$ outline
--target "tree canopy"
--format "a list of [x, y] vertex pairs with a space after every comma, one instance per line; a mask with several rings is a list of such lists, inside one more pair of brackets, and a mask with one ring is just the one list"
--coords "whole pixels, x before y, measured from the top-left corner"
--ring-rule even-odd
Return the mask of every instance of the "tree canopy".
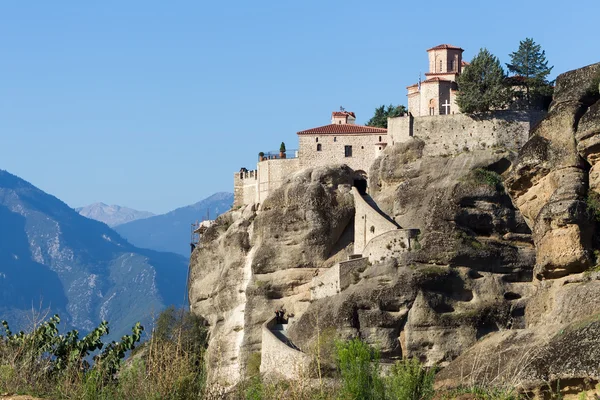
[[540, 107], [544, 103], [544, 99], [552, 95], [552, 83], [548, 81], [548, 77], [554, 66], [548, 66], [548, 62], [545, 55], [545, 50], [531, 38], [527, 38], [520, 42], [518, 50], [510, 54], [511, 62], [506, 65], [509, 71], [513, 74], [515, 79], [512, 80], [515, 85], [524, 87], [523, 91], [517, 92], [516, 99], [522, 98], [521, 103], [527, 108]]
[[496, 109], [504, 108], [508, 103], [511, 97], [511, 93], [505, 82], [506, 75], [498, 58], [491, 54], [487, 49], [483, 48], [479, 52], [473, 59], [470, 64], [457, 79], [459, 89], [456, 100], [461, 112], [469, 114], [484, 112]]
[[395, 117], [402, 116], [407, 112], [406, 107], [402, 105], [394, 106], [390, 104], [389, 106], [382, 105], [376, 108], [375, 112], [373, 117], [367, 121], [366, 125], [369, 126], [376, 127], [387, 128], [387, 117], [391, 118]]

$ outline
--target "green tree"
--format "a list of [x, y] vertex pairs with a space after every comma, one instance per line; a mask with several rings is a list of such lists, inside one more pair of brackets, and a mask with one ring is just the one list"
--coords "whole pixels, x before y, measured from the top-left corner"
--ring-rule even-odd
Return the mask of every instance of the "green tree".
[[366, 123], [367, 126], [387, 128], [387, 118], [391, 118], [401, 116], [407, 112], [406, 107], [402, 105], [394, 106], [390, 104], [389, 106], [382, 105], [376, 108], [374, 116]]
[[515, 77], [514, 81], [524, 88], [521, 97], [526, 108], [538, 107], [543, 103], [544, 99], [552, 95], [552, 83], [548, 81], [548, 77], [554, 66], [549, 67], [546, 59], [545, 50], [531, 38], [527, 38], [520, 42], [518, 50], [510, 54], [511, 62], [506, 65], [508, 69]]
[[473, 59], [470, 64], [457, 79], [459, 90], [456, 101], [461, 111], [468, 114], [484, 112], [505, 107], [512, 96], [510, 89], [506, 85], [505, 80], [506, 76], [498, 58], [491, 54], [487, 49], [483, 48], [479, 52]]

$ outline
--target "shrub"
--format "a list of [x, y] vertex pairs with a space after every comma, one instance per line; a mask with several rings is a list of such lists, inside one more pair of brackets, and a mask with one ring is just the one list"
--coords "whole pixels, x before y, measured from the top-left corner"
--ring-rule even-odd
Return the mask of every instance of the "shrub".
[[488, 170], [484, 168], [478, 168], [472, 171], [472, 181], [477, 184], [486, 185], [491, 187], [500, 192], [504, 191], [503, 181], [501, 176], [497, 173], [493, 171]]
[[345, 342], [336, 342], [337, 358], [337, 363], [342, 382], [341, 393], [343, 399], [384, 399], [384, 390], [383, 383], [379, 375], [379, 352], [371, 348], [370, 346], [359, 339], [355, 339]]
[[420, 400], [427, 400], [432, 398], [434, 394], [433, 386], [435, 375], [435, 369], [426, 370], [417, 359], [412, 359], [397, 362], [392, 368], [390, 376], [386, 378], [385, 382], [386, 394], [386, 398], [393, 399]]
[[586, 199], [587, 207], [588, 214], [590, 218], [596, 222], [600, 222], [600, 195], [595, 192], [590, 191]]

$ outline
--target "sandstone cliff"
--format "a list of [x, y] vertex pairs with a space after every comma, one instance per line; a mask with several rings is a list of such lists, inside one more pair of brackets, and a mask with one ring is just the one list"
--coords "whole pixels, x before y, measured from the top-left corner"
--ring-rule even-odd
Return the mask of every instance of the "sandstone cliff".
[[309, 305], [310, 297], [309, 283], [319, 269], [328, 267], [350, 254], [354, 208], [350, 191], [354, 173], [347, 166], [330, 167], [304, 170], [293, 177], [262, 204], [258, 213], [254, 206], [231, 211], [219, 217], [216, 224], [207, 231], [200, 247], [192, 254], [189, 292], [192, 311], [209, 319], [211, 340], [208, 351], [211, 380], [227, 386], [236, 382], [245, 374], [247, 358], [261, 350], [261, 325], [274, 315], [274, 309], [284, 306], [288, 313], [300, 316]]
[[595, 213], [600, 214], [599, 134], [600, 130], [600, 105], [598, 91], [600, 63], [559, 76], [550, 114], [532, 131], [530, 139], [522, 149], [490, 148], [447, 156], [427, 156], [427, 143], [415, 136], [409, 142], [388, 146], [370, 169], [369, 192], [381, 210], [403, 228], [415, 228], [421, 231], [410, 251], [376, 260], [357, 273], [349, 287], [329, 297], [311, 301], [311, 279], [352, 254], [354, 202], [350, 189], [355, 177], [352, 171], [344, 166], [304, 170], [291, 178], [256, 209], [255, 205], [225, 213], [209, 231], [191, 258], [190, 303], [193, 311], [207, 318], [210, 324], [209, 366], [212, 380], [229, 386], [243, 377], [249, 368], [254, 368], [261, 349], [261, 325], [273, 316], [274, 309], [283, 305], [294, 318], [286, 333], [297, 348], [309, 352], [320, 332], [335, 332], [338, 337], [360, 337], [379, 347], [385, 360], [414, 356], [426, 364], [445, 367], [439, 375], [438, 385], [448, 387], [472, 383], [509, 384], [530, 391], [565, 378], [573, 385], [591, 384], [600, 380], [598, 369], [600, 286], [594, 269], [597, 245]]

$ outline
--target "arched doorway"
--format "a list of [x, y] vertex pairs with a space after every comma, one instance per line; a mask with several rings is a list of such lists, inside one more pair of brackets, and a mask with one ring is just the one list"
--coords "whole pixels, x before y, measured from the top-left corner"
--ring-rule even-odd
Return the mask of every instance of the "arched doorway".
[[357, 188], [357, 189], [361, 195], [367, 194], [368, 183], [366, 171], [359, 170], [354, 172], [356, 172], [356, 174], [354, 180], [353, 186]]

